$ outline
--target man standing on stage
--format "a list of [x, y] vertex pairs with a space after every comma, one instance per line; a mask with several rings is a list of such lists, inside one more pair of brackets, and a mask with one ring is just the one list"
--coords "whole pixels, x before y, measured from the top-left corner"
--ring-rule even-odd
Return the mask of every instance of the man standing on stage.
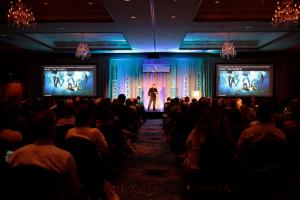
[[156, 108], [155, 110], [156, 98], [156, 94], [158, 94], [157, 90], [156, 85], [154, 82], [153, 85], [150, 89], [149, 88], [148, 95], [150, 98], [148, 106], [148, 110], [150, 110], [151, 103], [153, 103], [153, 109], [155, 112]]

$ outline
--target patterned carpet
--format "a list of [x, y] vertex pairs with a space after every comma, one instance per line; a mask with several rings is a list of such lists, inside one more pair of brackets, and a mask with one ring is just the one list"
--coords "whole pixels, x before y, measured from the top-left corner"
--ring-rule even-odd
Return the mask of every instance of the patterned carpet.
[[154, 119], [152, 120], [147, 120], [145, 124], [141, 128], [139, 132], [136, 147], [136, 152], [126, 157], [123, 162], [120, 175], [115, 180], [116, 191], [123, 200], [181, 200], [181, 192], [182, 184], [180, 173], [176, 166], [176, 161], [175, 156], [171, 151], [168, 144], [165, 141], [165, 137], [161, 129], [162, 125], [162, 119]]

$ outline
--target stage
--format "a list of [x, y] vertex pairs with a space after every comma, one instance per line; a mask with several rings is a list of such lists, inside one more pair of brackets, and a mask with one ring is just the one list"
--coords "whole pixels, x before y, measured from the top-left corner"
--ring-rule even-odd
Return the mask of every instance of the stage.
[[145, 113], [146, 119], [162, 119], [163, 117], [163, 111], [161, 110], [154, 111], [152, 110], [147, 111], [147, 109]]
[[[210, 74], [210, 68], [204, 64], [203, 58], [187, 57], [168, 57], [156, 59], [143, 58], [139, 57], [134, 57], [130, 58], [116, 58], [110, 59], [109, 68], [109, 97], [113, 99], [117, 98], [119, 94], [124, 94], [128, 98], [135, 98], [139, 95], [146, 109], [149, 102], [148, 91], [155, 82], [157, 90], [156, 103], [155, 107], [158, 109], [158, 113], [162, 111], [165, 102], [168, 97], [173, 98], [177, 97], [182, 98], [187, 96], [193, 98], [192, 93], [195, 91], [200, 91], [201, 96], [212, 96], [211, 78], [206, 75]], [[149, 112], [152, 113], [151, 109]]]

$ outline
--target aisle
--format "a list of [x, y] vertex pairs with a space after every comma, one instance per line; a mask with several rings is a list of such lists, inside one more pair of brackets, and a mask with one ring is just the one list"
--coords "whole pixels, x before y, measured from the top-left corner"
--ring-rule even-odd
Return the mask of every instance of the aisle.
[[165, 141], [164, 135], [161, 129], [162, 123], [162, 119], [152, 119], [147, 121], [141, 128], [139, 132], [135, 153], [129, 156], [125, 160], [120, 171], [122, 171], [122, 175], [117, 178], [116, 183], [116, 189], [122, 200], [180, 200], [181, 187], [181, 182], [179, 172], [176, 166], [175, 156], [171, 151], [168, 144]]

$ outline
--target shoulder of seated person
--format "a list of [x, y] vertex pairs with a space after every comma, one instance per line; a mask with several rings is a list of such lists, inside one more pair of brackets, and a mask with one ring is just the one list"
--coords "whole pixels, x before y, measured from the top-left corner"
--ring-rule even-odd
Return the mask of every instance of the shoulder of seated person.
[[90, 128], [90, 131], [93, 132], [102, 133], [98, 128]]
[[9, 129], [5, 129], [1, 131], [0, 134], [0, 138], [2, 139], [6, 139], [17, 142], [20, 141], [24, 140], [23, 139], [23, 138], [22, 134], [18, 131], [13, 130]]

